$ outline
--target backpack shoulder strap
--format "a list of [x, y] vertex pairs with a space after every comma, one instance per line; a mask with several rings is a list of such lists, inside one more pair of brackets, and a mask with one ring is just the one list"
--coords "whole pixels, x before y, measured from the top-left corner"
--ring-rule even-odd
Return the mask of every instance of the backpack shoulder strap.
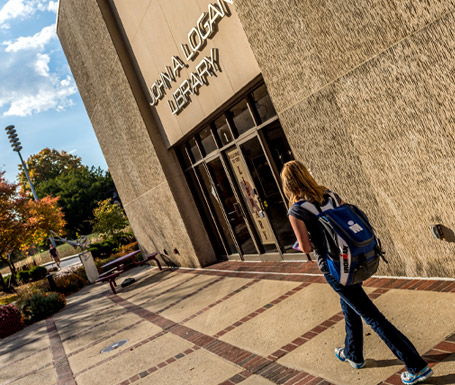
[[319, 205], [317, 205], [308, 201], [303, 201], [303, 202], [299, 204], [299, 207], [306, 210], [315, 215], [319, 215], [322, 211]]
[[340, 205], [335, 195], [332, 191], [328, 190], [330, 191], [327, 191], [327, 193], [331, 199], [332, 201], [333, 207], [337, 207], [340, 206]]

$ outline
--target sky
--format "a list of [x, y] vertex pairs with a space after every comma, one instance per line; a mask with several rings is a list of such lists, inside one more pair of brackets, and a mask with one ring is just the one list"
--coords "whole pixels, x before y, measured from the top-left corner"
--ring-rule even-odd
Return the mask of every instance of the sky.
[[83, 165], [100, 167], [106, 171], [107, 166], [59, 41], [56, 32], [56, 22], [58, 6], [58, 0], [0, 0], [0, 171], [4, 171], [6, 179], [10, 182], [16, 182], [20, 160], [18, 154], [12, 150], [4, 127], [14, 125], [22, 145], [21, 154], [25, 161], [30, 155], [35, 154], [47, 147], [65, 151], [81, 157]]

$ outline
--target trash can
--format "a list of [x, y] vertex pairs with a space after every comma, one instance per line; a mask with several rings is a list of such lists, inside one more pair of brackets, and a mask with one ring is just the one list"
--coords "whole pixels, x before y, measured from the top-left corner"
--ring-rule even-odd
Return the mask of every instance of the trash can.
[[48, 274], [47, 276], [46, 274], [46, 277], [48, 280], [50, 286], [50, 290], [55, 292], [56, 290], [57, 292], [57, 287], [53, 278], [53, 276], [52, 274]]

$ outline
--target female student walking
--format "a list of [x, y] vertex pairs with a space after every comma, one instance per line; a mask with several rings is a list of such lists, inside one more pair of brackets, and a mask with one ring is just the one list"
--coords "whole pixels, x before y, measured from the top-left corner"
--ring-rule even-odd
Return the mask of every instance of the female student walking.
[[361, 283], [347, 286], [343, 286], [330, 275], [326, 263], [327, 247], [323, 232], [315, 214], [300, 206], [305, 202], [313, 203], [323, 211], [336, 207], [344, 203], [337, 194], [318, 184], [303, 164], [298, 161], [290, 161], [284, 165], [281, 175], [284, 192], [289, 202], [289, 209], [288, 214], [290, 222], [302, 251], [307, 254], [313, 251], [319, 267], [328, 283], [340, 297], [341, 306], [345, 319], [346, 334], [344, 347], [335, 347], [335, 355], [341, 362], [349, 362], [353, 368], [360, 369], [365, 365], [363, 354], [363, 334], [362, 317], [386, 344], [399, 360], [405, 363], [407, 370], [401, 374], [403, 384], [414, 384], [425, 380], [433, 374], [432, 369], [428, 367], [411, 342], [393, 325], [387, 320], [370, 299], [363, 289]]

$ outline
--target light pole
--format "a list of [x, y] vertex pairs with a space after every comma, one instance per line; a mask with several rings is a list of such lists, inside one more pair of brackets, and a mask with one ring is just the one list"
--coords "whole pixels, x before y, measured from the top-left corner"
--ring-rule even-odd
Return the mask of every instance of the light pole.
[[30, 178], [28, 171], [21, 155], [20, 151], [22, 148], [21, 143], [16, 132], [15, 127], [14, 125], [10, 125], [5, 128], [6, 131], [12, 147], [13, 151], [17, 152], [20, 158], [23, 167], [33, 195], [35, 200], [37, 201], [39, 200], [36, 193], [33, 185]]
[[[16, 132], [14, 125], [10, 125], [5, 128], [6, 132], [11, 144], [13, 151], [17, 152], [20, 158], [23, 168], [31, 189], [33, 195], [35, 200], [39, 202], [39, 200], [31, 180], [26, 166], [21, 155], [20, 151], [22, 148], [21, 143]], [[57, 246], [53, 237], [48, 237], [55, 248]]]

